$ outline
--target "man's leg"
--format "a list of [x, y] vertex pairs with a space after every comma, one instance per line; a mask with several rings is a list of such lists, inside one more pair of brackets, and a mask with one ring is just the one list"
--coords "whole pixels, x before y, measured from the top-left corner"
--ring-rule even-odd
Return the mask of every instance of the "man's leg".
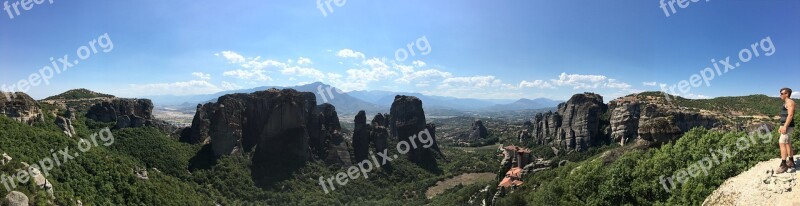
[[779, 146], [781, 158], [781, 160], [786, 160], [787, 154], [785, 146], [785, 144], [781, 143], [780, 142]]

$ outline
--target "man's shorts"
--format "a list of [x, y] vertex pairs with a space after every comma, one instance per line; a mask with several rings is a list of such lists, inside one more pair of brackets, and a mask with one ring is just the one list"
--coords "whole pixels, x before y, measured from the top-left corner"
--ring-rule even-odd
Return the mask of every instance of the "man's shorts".
[[[779, 140], [779, 144], [791, 144], [791, 137], [790, 139], [794, 127], [790, 127], [786, 130], [786, 134], [781, 134]], [[780, 127], [783, 128], [783, 126]]]

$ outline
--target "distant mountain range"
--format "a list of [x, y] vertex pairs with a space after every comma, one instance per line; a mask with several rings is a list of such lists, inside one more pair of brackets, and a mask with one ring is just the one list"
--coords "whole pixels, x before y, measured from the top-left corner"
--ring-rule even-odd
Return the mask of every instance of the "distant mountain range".
[[304, 92], [311, 92], [316, 94], [317, 104], [330, 103], [336, 107], [337, 111], [344, 114], [352, 114], [356, 113], [360, 110], [364, 110], [369, 113], [382, 112], [387, 112], [396, 95], [405, 95], [416, 96], [422, 100], [424, 109], [431, 110], [474, 111], [491, 111], [528, 110], [555, 107], [562, 101], [543, 98], [514, 100], [512, 99], [481, 99], [461, 98], [426, 95], [419, 93], [398, 92], [384, 91], [354, 91], [343, 93], [339, 93], [335, 87], [319, 82], [309, 84], [290, 87], [270, 86], [266, 86], [247, 89], [226, 91], [213, 94], [181, 96], [168, 95], [150, 96], [145, 96], [141, 98], [147, 98], [152, 100], [154, 104], [162, 106], [169, 105], [194, 105], [207, 102], [214, 102], [219, 97], [227, 94], [240, 93], [251, 93], [257, 91], [266, 90], [271, 88], [284, 89], [289, 88]]

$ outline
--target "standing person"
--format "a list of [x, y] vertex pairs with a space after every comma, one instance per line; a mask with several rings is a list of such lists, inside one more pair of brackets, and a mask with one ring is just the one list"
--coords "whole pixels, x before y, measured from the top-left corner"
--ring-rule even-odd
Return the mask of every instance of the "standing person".
[[791, 135], [793, 131], [795, 124], [793, 118], [795, 110], [795, 102], [790, 98], [793, 91], [789, 88], [783, 88], [780, 90], [781, 98], [784, 102], [780, 115], [781, 124], [779, 132], [780, 132], [779, 144], [781, 155], [781, 164], [775, 173], [783, 173], [790, 168], [794, 168], [795, 166], [793, 156], [793, 151], [791, 147]]

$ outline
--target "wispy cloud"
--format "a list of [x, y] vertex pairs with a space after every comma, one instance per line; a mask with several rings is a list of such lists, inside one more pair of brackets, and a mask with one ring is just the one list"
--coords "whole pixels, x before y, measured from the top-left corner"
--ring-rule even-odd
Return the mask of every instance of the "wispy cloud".
[[364, 59], [365, 57], [365, 55], [363, 53], [351, 50], [352, 49], [343, 49], [339, 51], [338, 50], [337, 55], [338, 57], [347, 58], [357, 58]]
[[210, 74], [206, 74], [202, 72], [193, 72], [192, 75], [202, 80], [209, 80], [211, 79], [211, 75]]

